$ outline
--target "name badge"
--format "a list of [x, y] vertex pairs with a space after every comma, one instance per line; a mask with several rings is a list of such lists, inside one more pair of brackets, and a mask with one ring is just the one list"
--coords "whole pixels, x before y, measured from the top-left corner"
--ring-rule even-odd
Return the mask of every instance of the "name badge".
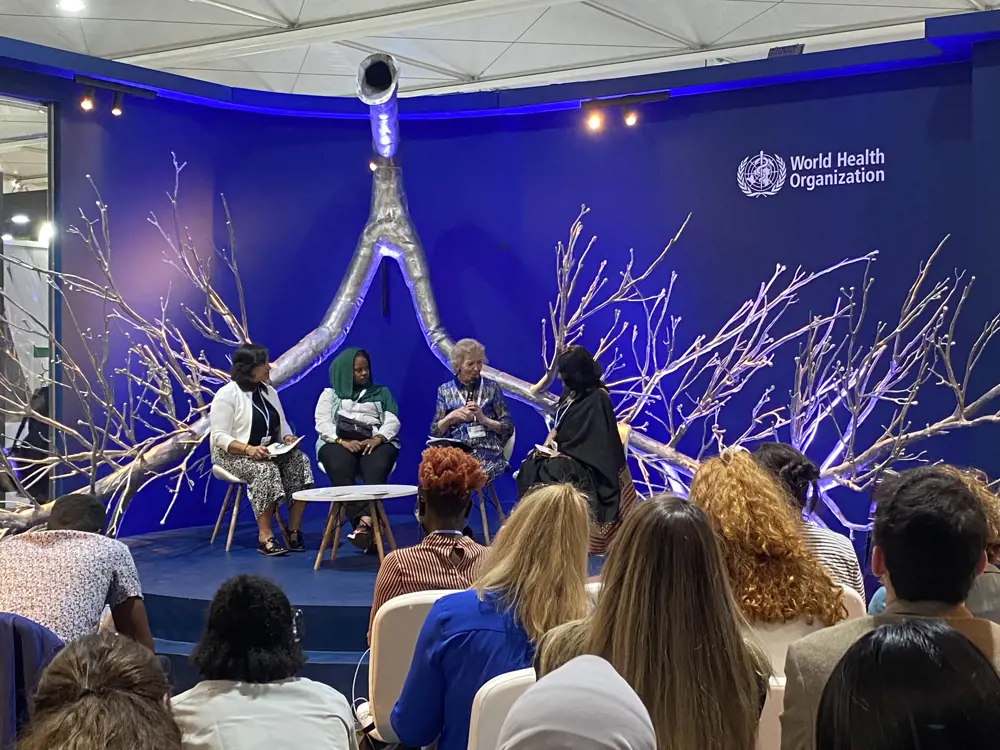
[[485, 438], [486, 436], [486, 431], [484, 426], [479, 424], [469, 425], [468, 431], [469, 437], [474, 439]]
[[265, 446], [264, 447], [268, 446], [271, 442], [272, 438], [269, 436], [264, 436], [261, 440], [261, 446]]

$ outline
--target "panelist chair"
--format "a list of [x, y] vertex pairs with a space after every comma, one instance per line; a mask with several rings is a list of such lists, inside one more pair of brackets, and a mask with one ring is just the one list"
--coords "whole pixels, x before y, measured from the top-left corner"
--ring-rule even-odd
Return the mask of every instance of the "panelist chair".
[[[493, 481], [478, 491], [478, 503], [481, 515], [484, 536], [487, 545], [491, 543], [489, 527], [485, 501], [488, 497], [496, 512], [499, 522], [498, 529], [505, 522], [506, 518], [501, 506]], [[504, 459], [509, 464], [515, 445], [516, 428], [502, 450]]]
[[[213, 546], [232, 496], [235, 494], [226, 546], [226, 552], [230, 551], [235, 529], [241, 500], [246, 483], [231, 473], [220, 467], [213, 464], [212, 469], [212, 476], [228, 484], [224, 500], [209, 544]], [[287, 528], [281, 517], [279, 509], [277, 507], [274, 514], [286, 548], [289, 548], [289, 538]], [[249, 501], [249, 492], [246, 493]]]

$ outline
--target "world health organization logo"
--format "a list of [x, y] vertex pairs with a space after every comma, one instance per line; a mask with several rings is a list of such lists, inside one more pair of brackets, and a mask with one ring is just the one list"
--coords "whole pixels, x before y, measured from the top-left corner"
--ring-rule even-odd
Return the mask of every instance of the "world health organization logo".
[[749, 197], [766, 197], [776, 195], [786, 182], [786, 167], [782, 158], [776, 154], [772, 155], [761, 151], [759, 154], [745, 158], [740, 164], [737, 173], [738, 184], [743, 193]]

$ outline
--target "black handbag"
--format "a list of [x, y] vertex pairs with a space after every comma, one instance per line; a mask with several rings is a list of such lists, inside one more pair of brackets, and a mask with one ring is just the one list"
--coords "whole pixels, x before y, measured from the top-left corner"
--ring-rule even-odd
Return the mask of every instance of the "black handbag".
[[374, 434], [374, 430], [373, 426], [345, 416], [337, 415], [335, 424], [337, 437], [342, 440], [361, 441], [371, 439]]

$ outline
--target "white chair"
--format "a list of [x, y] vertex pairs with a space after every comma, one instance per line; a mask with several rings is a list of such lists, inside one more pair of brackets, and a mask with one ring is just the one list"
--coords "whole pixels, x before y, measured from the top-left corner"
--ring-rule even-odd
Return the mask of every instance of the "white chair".
[[[491, 540], [485, 503], [487, 496], [493, 505], [498, 516], [500, 527], [505, 521], [505, 515], [502, 510], [498, 495], [492, 482], [491, 482], [478, 492], [479, 504], [481, 515], [484, 536], [487, 544], [490, 544]], [[516, 434], [516, 429], [503, 447], [503, 456], [505, 461], [509, 462], [514, 450]]]
[[867, 610], [865, 600], [858, 593], [855, 589], [843, 585], [845, 606], [847, 610], [847, 620], [853, 620], [867, 615]]
[[781, 742], [781, 733], [780, 716], [782, 712], [785, 681], [785, 677], [775, 677], [770, 680], [765, 704], [759, 720], [756, 750], [780, 750]]
[[522, 694], [536, 682], [536, 676], [533, 667], [503, 674], [490, 680], [479, 689], [474, 699], [471, 715], [468, 750], [496, 750], [502, 726], [513, 705]]
[[438, 598], [457, 592], [450, 590], [432, 590], [401, 595], [388, 600], [377, 612], [372, 626], [369, 668], [369, 699], [370, 711], [374, 724], [373, 738], [384, 743], [391, 744], [399, 742], [391, 726], [390, 719], [391, 712], [401, 693], [413, 656], [418, 635], [431, 607]]
[[[825, 627], [822, 621], [815, 619], [812, 624], [807, 623], [804, 617], [787, 623], [751, 623], [752, 636], [769, 656], [775, 675], [783, 678], [786, 654], [789, 644]], [[864, 615], [864, 603], [853, 589], [842, 586], [849, 619]]]
[[[212, 473], [214, 477], [228, 484], [226, 494], [209, 543], [213, 546], [235, 488], [235, 498], [233, 502], [231, 519], [226, 546], [226, 552], [230, 551], [236, 525], [242, 495], [246, 483], [242, 480], [219, 466], [213, 464]], [[286, 527], [277, 509], [274, 514], [286, 548], [289, 546], [289, 539]]]

